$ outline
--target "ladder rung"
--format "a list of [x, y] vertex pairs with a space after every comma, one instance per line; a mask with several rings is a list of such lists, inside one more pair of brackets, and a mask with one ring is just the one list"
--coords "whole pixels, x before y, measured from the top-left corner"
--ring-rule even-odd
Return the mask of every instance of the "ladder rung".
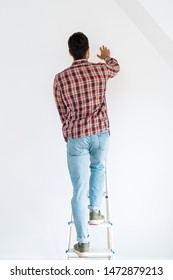
[[[90, 225], [89, 223], [89, 226], [96, 227], [106, 227], [107, 228], [112, 226], [113, 224], [110, 222], [104, 221], [106, 222], [104, 222], [99, 225]], [[68, 221], [68, 225], [72, 227], [73, 225], [74, 227], [74, 221], [70, 221], [69, 223]]]
[[[88, 257], [84, 257], [87, 258], [103, 258], [112, 257], [114, 253], [112, 250], [108, 249], [90, 249], [89, 254], [88, 252]], [[70, 258], [79, 258], [75, 252], [74, 253], [73, 249], [70, 249], [66, 252]]]

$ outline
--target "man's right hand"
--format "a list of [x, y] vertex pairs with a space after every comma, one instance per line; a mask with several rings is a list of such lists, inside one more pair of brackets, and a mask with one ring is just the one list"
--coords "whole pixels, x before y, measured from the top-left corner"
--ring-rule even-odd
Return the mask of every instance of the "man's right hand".
[[103, 60], [107, 57], [110, 57], [110, 50], [106, 47], [103, 45], [104, 46], [100, 47], [101, 54], [100, 55], [96, 55], [101, 59]]

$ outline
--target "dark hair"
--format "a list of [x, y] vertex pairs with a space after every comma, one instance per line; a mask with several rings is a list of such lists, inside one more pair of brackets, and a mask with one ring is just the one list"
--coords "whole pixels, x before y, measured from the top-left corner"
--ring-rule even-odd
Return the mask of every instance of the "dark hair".
[[87, 37], [81, 32], [77, 32], [70, 36], [69, 41], [68, 39], [68, 44], [71, 55], [77, 60], [78, 59], [83, 59], [89, 47], [89, 42]]

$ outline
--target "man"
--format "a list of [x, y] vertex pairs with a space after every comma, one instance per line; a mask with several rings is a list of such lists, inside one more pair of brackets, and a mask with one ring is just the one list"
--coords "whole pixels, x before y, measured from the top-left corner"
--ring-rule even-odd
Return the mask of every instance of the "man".
[[[89, 224], [99, 224], [104, 222], [104, 217], [100, 211], [103, 193], [105, 169], [105, 162], [108, 146], [110, 132], [105, 95], [107, 80], [115, 76], [118, 72], [120, 68], [116, 59], [110, 57], [110, 50], [103, 46], [100, 48], [101, 54], [97, 56], [106, 63], [94, 63], [88, 62], [90, 50], [88, 39], [82, 32], [76, 32], [68, 39], [69, 52], [74, 61], [70, 67], [55, 76], [54, 83], [54, 94], [57, 107], [62, 124], [63, 135], [67, 145], [67, 159], [69, 171], [73, 187], [73, 197], [71, 201], [74, 221], [77, 233], [77, 239], [78, 243], [74, 245], [74, 250], [79, 257], [87, 257], [89, 250], [88, 217], [88, 208], [90, 209], [89, 218]], [[87, 172], [90, 167], [90, 178]], [[89, 190], [89, 207], [88, 204], [88, 188]]]

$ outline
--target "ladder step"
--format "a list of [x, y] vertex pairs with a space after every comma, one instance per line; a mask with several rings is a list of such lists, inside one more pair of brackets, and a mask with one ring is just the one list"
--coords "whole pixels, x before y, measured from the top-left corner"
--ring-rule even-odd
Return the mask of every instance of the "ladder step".
[[[87, 258], [106, 258], [111, 257], [115, 254], [114, 253], [112, 250], [108, 249], [90, 249], [89, 254], [88, 252], [88, 257], [84, 257]], [[74, 249], [70, 249], [65, 253], [71, 258], [79, 258], [77, 254], [72, 250]]]
[[[113, 224], [110, 222], [104, 221], [106, 222], [104, 222], [99, 225], [90, 225], [89, 223], [89, 226], [96, 227], [106, 227], [107, 228], [112, 226]], [[74, 227], [74, 221], [70, 221], [69, 223], [68, 221], [68, 225], [72, 227], [73, 225]]]

